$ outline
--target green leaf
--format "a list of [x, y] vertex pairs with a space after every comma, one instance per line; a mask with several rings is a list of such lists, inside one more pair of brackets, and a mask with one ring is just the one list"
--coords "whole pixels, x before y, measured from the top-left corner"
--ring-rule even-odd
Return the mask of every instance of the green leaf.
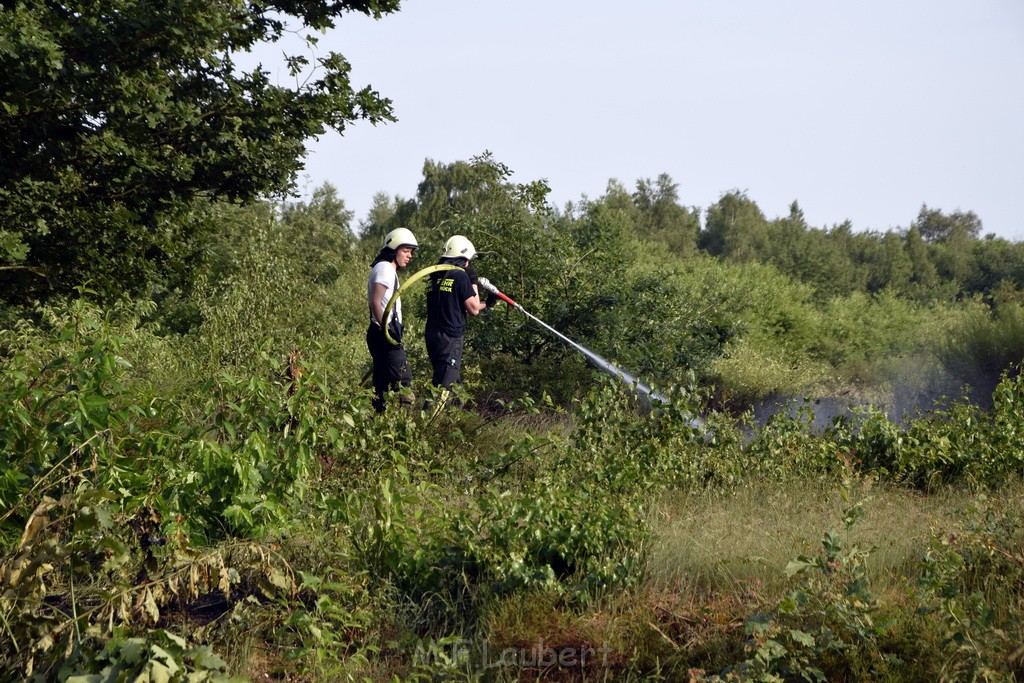
[[816, 558], [809, 558], [805, 556], [800, 556], [796, 559], [789, 561], [784, 571], [787, 576], [793, 576], [812, 568], [816, 568], [821, 566], [820, 560]]
[[286, 577], [280, 570], [274, 568], [269, 571], [268, 579], [272, 585], [284, 591], [289, 591], [293, 587], [291, 580]]
[[813, 635], [800, 630], [792, 629], [788, 633], [792, 640], [806, 647], [811, 648], [815, 646], [816, 641]]
[[118, 656], [122, 661], [130, 663], [137, 663], [142, 661], [143, 657], [148, 651], [146, 641], [140, 638], [130, 638], [123, 641], [118, 652]]
[[227, 670], [227, 662], [206, 646], [201, 646], [194, 649], [193, 659], [196, 669], [203, 669], [221, 672]]
[[109, 402], [105, 397], [94, 394], [79, 397], [79, 407], [82, 413], [91, 424], [101, 429], [107, 427], [107, 420], [109, 412]]

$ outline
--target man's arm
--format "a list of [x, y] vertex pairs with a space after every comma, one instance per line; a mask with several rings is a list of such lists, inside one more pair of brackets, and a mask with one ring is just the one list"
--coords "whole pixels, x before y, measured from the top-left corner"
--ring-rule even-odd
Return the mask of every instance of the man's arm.
[[463, 301], [466, 312], [474, 316], [478, 315], [482, 311], [486, 308], [486, 304], [480, 300], [478, 295], [474, 294]]
[[383, 328], [382, 320], [384, 312], [384, 307], [382, 303], [383, 297], [388, 288], [385, 284], [377, 282], [373, 284], [370, 303], [372, 315], [377, 324]]
[[[456, 288], [458, 295], [464, 296], [463, 303], [464, 310], [471, 315], [476, 316], [487, 307], [485, 303], [480, 300], [476, 283], [464, 269], [462, 272], [456, 271], [455, 279], [459, 282]], [[471, 265], [467, 263], [467, 268]]]

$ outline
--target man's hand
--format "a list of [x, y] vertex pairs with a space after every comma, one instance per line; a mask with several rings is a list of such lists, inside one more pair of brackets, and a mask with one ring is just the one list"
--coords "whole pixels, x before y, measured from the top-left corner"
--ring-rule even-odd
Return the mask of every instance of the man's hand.
[[489, 293], [485, 301], [486, 308], [490, 308], [496, 305], [500, 297], [498, 295], [498, 289], [485, 278], [481, 276], [478, 280], [478, 288]]

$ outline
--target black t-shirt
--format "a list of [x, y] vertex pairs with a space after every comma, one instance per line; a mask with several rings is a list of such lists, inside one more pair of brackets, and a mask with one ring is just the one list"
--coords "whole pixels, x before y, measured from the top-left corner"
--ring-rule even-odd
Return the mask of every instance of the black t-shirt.
[[426, 331], [439, 331], [449, 336], [460, 337], [464, 335], [466, 315], [464, 301], [475, 294], [469, 276], [461, 267], [447, 270], [431, 273], [426, 294], [427, 308]]

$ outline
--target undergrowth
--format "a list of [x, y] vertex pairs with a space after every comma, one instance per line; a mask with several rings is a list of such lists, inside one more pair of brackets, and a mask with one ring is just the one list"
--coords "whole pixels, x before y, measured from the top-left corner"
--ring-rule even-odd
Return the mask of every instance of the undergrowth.
[[[861, 680], [996, 679], [1019, 676], [1024, 566], [1019, 477], [1024, 469], [1024, 419], [1021, 375], [1005, 375], [987, 412], [964, 402], [898, 426], [871, 409], [820, 432], [809, 428], [813, 415], [779, 416], [752, 434], [748, 422], [703, 409], [707, 397], [678, 387], [646, 409], [612, 381], [599, 382], [569, 408], [530, 394], [433, 412], [370, 409], [369, 391], [340, 391], [316, 344], [300, 355], [267, 347], [241, 365], [181, 378], [177, 392], [163, 395], [147, 380], [154, 354], [166, 352], [167, 340], [144, 322], [146, 310], [102, 311], [81, 299], [0, 333], [0, 451], [0, 669], [4, 680], [213, 680], [287, 673], [308, 680], [419, 678], [640, 678]], [[665, 560], [662, 533], [688, 512], [661, 501], [757, 491], [789, 509], [741, 532], [738, 542], [781, 533], [792, 520], [814, 538], [787, 557], [758, 562], [742, 551], [743, 570], [712, 558]], [[873, 491], [901, 491], [907, 501], [931, 499], [952, 487], [972, 494], [972, 506], [892, 563], [857, 532], [871, 523]], [[801, 510], [784, 491], [808, 484], [823, 492], [818, 507]], [[700, 567], [684, 577], [672, 565]]]

